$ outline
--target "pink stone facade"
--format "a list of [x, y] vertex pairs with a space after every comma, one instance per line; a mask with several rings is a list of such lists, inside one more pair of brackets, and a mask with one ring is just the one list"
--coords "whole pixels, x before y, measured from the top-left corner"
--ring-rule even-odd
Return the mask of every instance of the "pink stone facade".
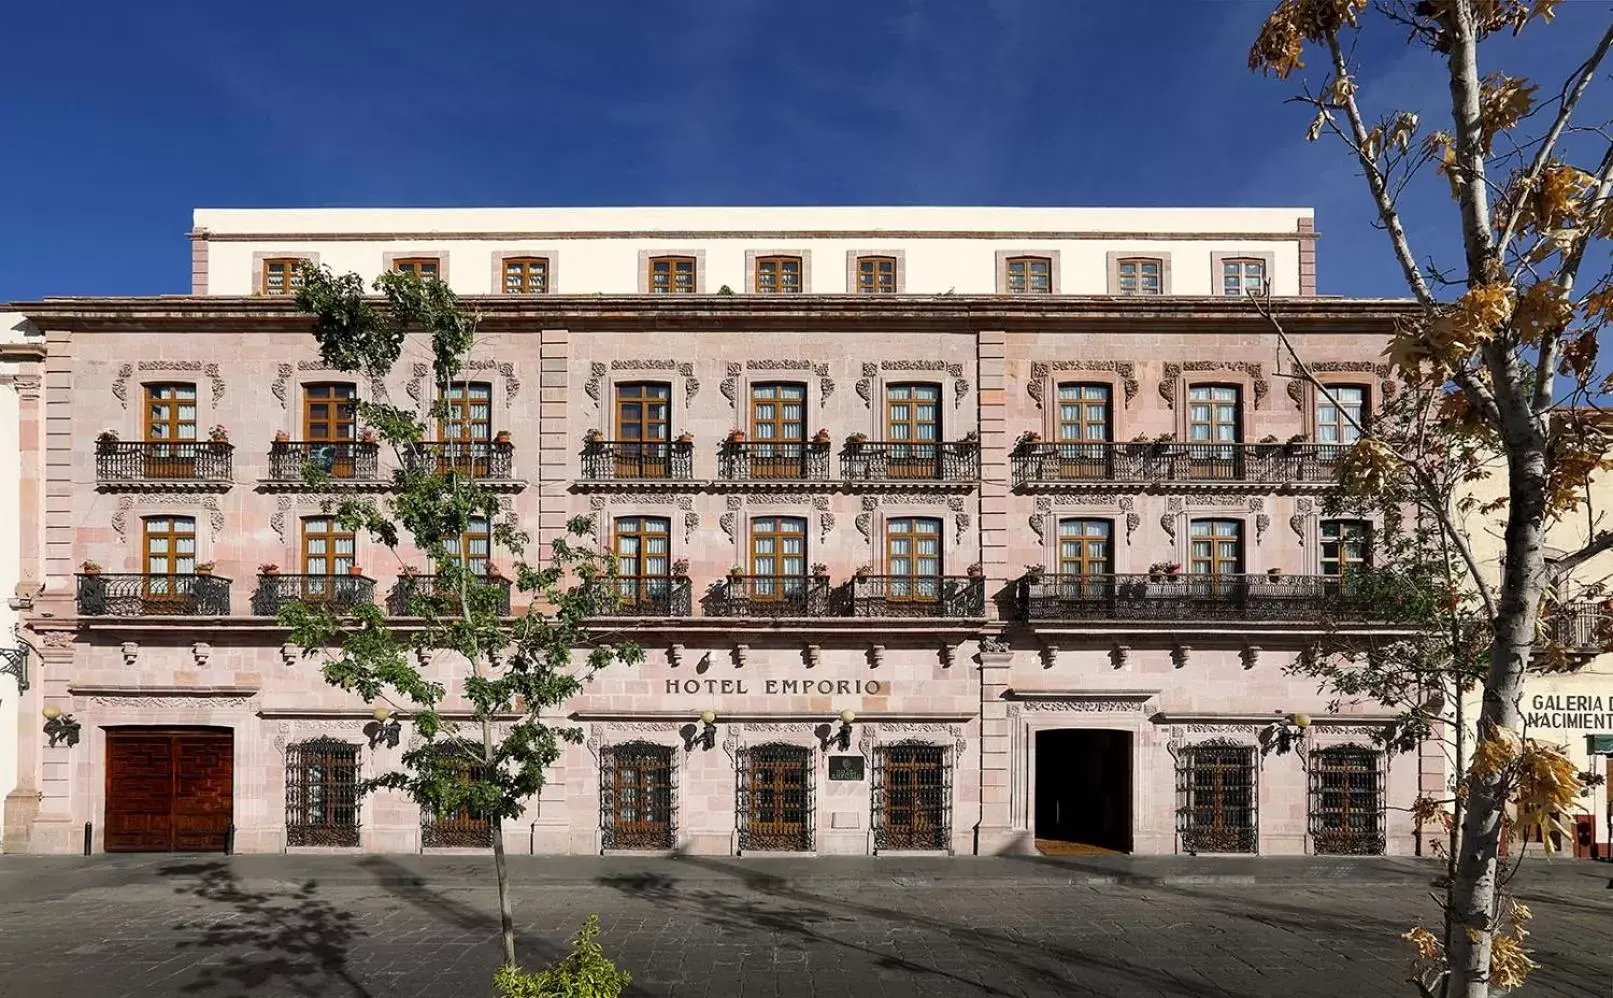
[[[1148, 854], [1194, 851], [1183, 835], [1185, 760], [1200, 743], [1251, 749], [1249, 850], [1286, 855], [1314, 851], [1312, 757], [1329, 746], [1366, 745], [1385, 712], [1363, 705], [1332, 716], [1314, 684], [1284, 670], [1322, 635], [1319, 614], [1272, 620], [1180, 613], [1143, 619], [1117, 611], [1025, 619], [1026, 571], [1061, 572], [1061, 524], [1089, 520], [1111, 524], [1108, 572], [1146, 577], [1154, 562], [1190, 563], [1195, 520], [1238, 523], [1243, 574], [1321, 575], [1320, 484], [1235, 472], [1163, 481], [1041, 474], [1015, 443], [1027, 431], [1059, 439], [1061, 385], [1107, 386], [1111, 441], [1190, 435], [1191, 391], [1210, 384], [1239, 390], [1239, 441], [1316, 436], [1317, 401], [1272, 366], [1273, 340], [1247, 305], [1217, 297], [1149, 301], [1064, 297], [1033, 301], [996, 296], [582, 297], [476, 298], [484, 320], [468, 376], [489, 384], [493, 427], [512, 436], [506, 513], [546, 544], [571, 516], [592, 515], [607, 546], [620, 517], [665, 518], [672, 558], [689, 560], [688, 612], [601, 619], [600, 640], [641, 642], [646, 662], [605, 671], [554, 719], [583, 729], [584, 744], [567, 748], [541, 797], [503, 831], [512, 851], [583, 854], [613, 851], [605, 760], [621, 744], [643, 742], [671, 750], [672, 850], [747, 855], [746, 761], [760, 745], [800, 746], [811, 763], [802, 851], [828, 855], [893, 851], [891, 745], [932, 745], [945, 761], [930, 807], [944, 825], [928, 848], [954, 854], [1028, 852], [1070, 805], [1105, 811], [1123, 849]], [[283, 300], [219, 297], [159, 300], [62, 300], [22, 307], [47, 335], [43, 398], [29, 410], [44, 502], [25, 512], [24, 547], [45, 586], [27, 621], [46, 659], [24, 705], [19, 790], [6, 800], [6, 849], [61, 853], [105, 845], [109, 732], [138, 727], [228, 729], [233, 740], [232, 843], [240, 852], [293, 850], [286, 835], [287, 747], [325, 736], [357, 745], [360, 778], [391, 769], [412, 735], [405, 721], [399, 745], [369, 744], [372, 705], [331, 689], [252, 602], [260, 563], [299, 564], [301, 519], [319, 514], [319, 498], [271, 477], [269, 453], [276, 430], [298, 439], [305, 384], [352, 379], [323, 369], [304, 323]], [[142, 572], [144, 517], [193, 518], [198, 556], [229, 582], [228, 612], [187, 618], [87, 612], [76, 598], [81, 563], [96, 561], [108, 576]], [[139, 440], [146, 382], [194, 383], [199, 427], [228, 426], [232, 468], [220, 482], [105, 481], [93, 439], [103, 428]], [[753, 521], [780, 516], [805, 522], [805, 562], [827, 564], [829, 604], [778, 618], [723, 612], [708, 588], [751, 559]], [[948, 479], [847, 476], [843, 441], [856, 432], [881, 441], [892, 386], [937, 385], [940, 441], [962, 443], [979, 469]], [[721, 443], [732, 428], [748, 426], [753, 384], [803, 385], [807, 434], [824, 427], [832, 439], [822, 477], [735, 478]], [[1376, 359], [1398, 306], [1312, 298], [1281, 303], [1289, 329], [1318, 369], [1379, 399], [1393, 388]], [[582, 439], [591, 427], [611, 438], [618, 385], [664, 382], [671, 398], [670, 435], [692, 435], [688, 475], [660, 479], [591, 472]], [[857, 568], [891, 572], [893, 524], [917, 519], [940, 524], [940, 574], [984, 597], [946, 612], [858, 601]], [[1407, 809], [1421, 788], [1443, 785], [1436, 754], [1409, 752], [1381, 761], [1383, 851], [1406, 855], [1418, 847]], [[428, 848], [414, 804], [383, 792], [360, 803], [358, 850], [406, 853]], [[1050, 804], [1056, 775], [1087, 764], [1044, 732], [1118, 731], [1085, 802]], [[413, 342], [387, 382], [357, 388], [426, 410], [425, 344]], [[381, 600], [417, 552], [390, 553], [361, 537], [354, 557]], [[1311, 716], [1304, 752], [1266, 756], [1257, 744], [1293, 713]], [[83, 725], [78, 745], [45, 746], [35, 720], [52, 705]], [[830, 779], [830, 757], [861, 757], [861, 779]], [[699, 714], [716, 712], [714, 744], [701, 743]], [[452, 688], [456, 664], [442, 659], [427, 668]], [[837, 741], [846, 710], [855, 714], [844, 748]]]

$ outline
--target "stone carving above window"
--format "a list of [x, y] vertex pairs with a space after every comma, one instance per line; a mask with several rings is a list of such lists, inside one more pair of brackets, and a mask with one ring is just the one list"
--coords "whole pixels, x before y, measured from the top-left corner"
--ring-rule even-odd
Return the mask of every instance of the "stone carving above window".
[[1047, 363], [1038, 362], [1032, 364], [1027, 390], [1039, 409], [1044, 406], [1044, 396], [1053, 372], [1114, 372], [1120, 376], [1124, 397], [1124, 406], [1129, 410], [1140, 389], [1133, 362], [1125, 361], [1054, 361]]
[[[509, 409], [520, 390], [521, 384], [514, 371], [514, 362], [483, 359], [465, 361], [458, 380], [472, 380], [475, 375], [494, 372], [504, 379], [505, 396], [504, 400], [505, 408]], [[425, 404], [424, 386], [426, 381], [431, 375], [431, 367], [423, 363], [415, 363], [412, 367], [410, 380], [406, 387], [407, 394], [418, 405]]]
[[[1348, 373], [1371, 373], [1378, 379], [1381, 397], [1386, 399], [1394, 396], [1397, 387], [1390, 364], [1365, 361], [1319, 361], [1307, 365], [1313, 374]], [[1295, 376], [1288, 382], [1287, 393], [1298, 409], [1303, 412], [1305, 407], [1307, 382], [1303, 377]]]
[[[225, 516], [216, 496], [195, 496], [183, 494], [147, 494], [138, 499], [141, 507], [155, 505], [175, 505], [199, 508], [207, 512], [214, 540], [221, 536], [225, 523]], [[120, 540], [126, 540], [128, 514], [134, 509], [137, 500], [132, 496], [121, 496], [110, 523]]]
[[128, 396], [127, 383], [134, 375], [137, 368], [139, 372], [199, 372], [210, 381], [212, 401], [215, 405], [225, 396], [226, 384], [221, 374], [220, 365], [216, 363], [205, 363], [193, 360], [182, 361], [142, 360], [136, 366], [125, 363], [120, 366], [111, 390], [124, 409], [128, 408]]
[[1241, 372], [1248, 375], [1252, 380], [1253, 408], [1261, 409], [1270, 390], [1270, 384], [1266, 377], [1263, 364], [1258, 362], [1204, 360], [1206, 361], [1168, 362], [1164, 364], [1164, 375], [1157, 389], [1167, 409], [1174, 409], [1180, 382], [1184, 373], [1227, 371]]
[[961, 407], [963, 400], [972, 389], [970, 381], [965, 377], [963, 364], [938, 360], [913, 359], [909, 360], [886, 360], [879, 363], [864, 362], [861, 369], [862, 376], [855, 385], [857, 393], [863, 400], [866, 408], [872, 406], [874, 381], [882, 371], [907, 372], [940, 372], [952, 379], [955, 408]]

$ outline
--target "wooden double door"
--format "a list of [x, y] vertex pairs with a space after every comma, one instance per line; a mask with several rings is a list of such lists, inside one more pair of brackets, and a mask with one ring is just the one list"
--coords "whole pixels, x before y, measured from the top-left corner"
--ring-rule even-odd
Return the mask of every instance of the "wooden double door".
[[233, 818], [233, 732], [223, 728], [123, 728], [107, 730], [105, 845], [106, 852], [224, 852]]

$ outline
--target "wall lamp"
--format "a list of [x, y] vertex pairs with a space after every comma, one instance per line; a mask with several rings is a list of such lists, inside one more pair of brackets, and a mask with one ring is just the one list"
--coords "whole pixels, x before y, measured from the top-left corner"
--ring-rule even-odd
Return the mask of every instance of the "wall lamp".
[[852, 709], [845, 709], [839, 714], [840, 727], [835, 736], [837, 747], [842, 751], [847, 751], [851, 748], [852, 725], [856, 715]]
[[49, 747], [53, 748], [64, 742], [69, 747], [76, 746], [80, 739], [81, 725], [69, 714], [64, 714], [57, 706], [49, 705], [42, 710], [42, 716], [46, 719], [42, 730], [49, 738]]
[[19, 692], [26, 691], [29, 687], [27, 672], [27, 665], [29, 649], [27, 645], [22, 643], [16, 627], [13, 627], [13, 634], [18, 637], [18, 648], [0, 648], [0, 675], [10, 674], [15, 678]]
[[1308, 713], [1290, 713], [1284, 718], [1269, 725], [1259, 736], [1263, 753], [1275, 752], [1281, 754], [1299, 749], [1312, 720]]
[[692, 751], [697, 745], [706, 750], [715, 749], [717, 730], [716, 726], [717, 714], [713, 709], [705, 709], [699, 716], [700, 728], [693, 724], [685, 725], [680, 732], [684, 738], [686, 751]]
[[369, 737], [369, 745], [373, 749], [383, 744], [394, 748], [399, 744], [401, 732], [401, 722], [393, 717], [389, 708], [380, 705], [372, 713], [373, 721], [365, 726], [364, 733]]

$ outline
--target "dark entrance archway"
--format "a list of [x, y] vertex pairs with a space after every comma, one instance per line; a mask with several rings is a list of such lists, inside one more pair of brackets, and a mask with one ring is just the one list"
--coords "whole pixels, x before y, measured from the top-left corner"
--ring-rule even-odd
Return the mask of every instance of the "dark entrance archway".
[[107, 729], [106, 812], [105, 849], [109, 852], [223, 852], [233, 817], [233, 733], [230, 729], [130, 727]]
[[1132, 737], [1130, 732], [1098, 729], [1059, 729], [1036, 733], [1035, 837], [1053, 843], [1075, 843], [1104, 850], [1128, 852], [1132, 849]]

